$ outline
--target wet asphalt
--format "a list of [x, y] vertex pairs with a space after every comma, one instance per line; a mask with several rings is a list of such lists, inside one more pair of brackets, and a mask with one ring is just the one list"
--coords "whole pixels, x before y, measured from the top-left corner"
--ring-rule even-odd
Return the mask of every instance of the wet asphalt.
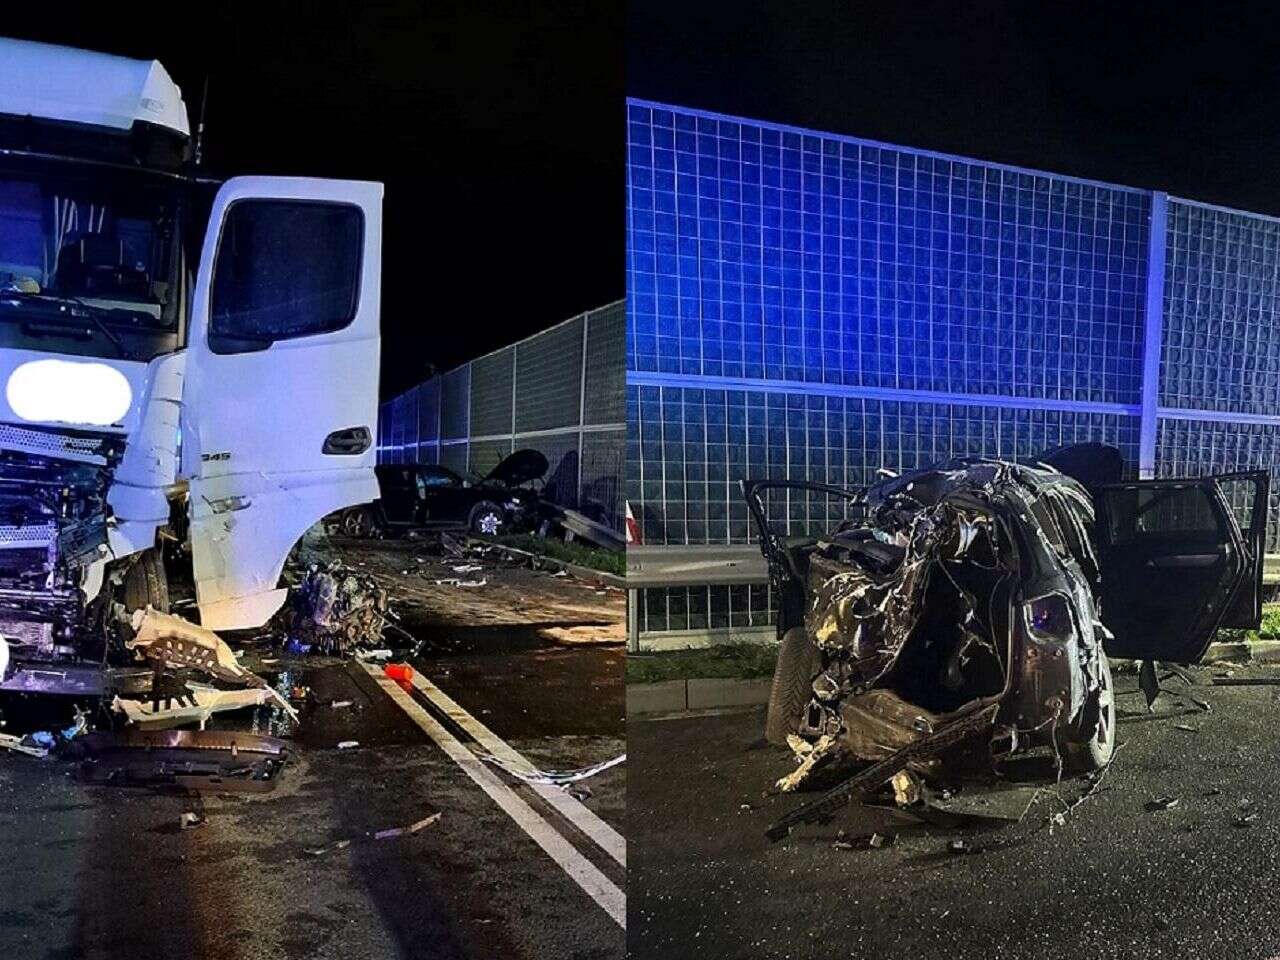
[[[287, 670], [289, 683], [309, 687], [300, 727], [288, 732], [294, 756], [270, 795], [206, 795], [206, 825], [183, 831], [179, 817], [195, 803], [184, 793], [82, 785], [71, 763], [0, 754], [0, 956], [18, 958], [192, 957], [243, 958], [615, 958], [624, 955], [624, 932], [355, 665], [324, 658], [285, 658], [270, 671]], [[625, 750], [620, 650], [612, 647], [561, 649], [514, 625], [471, 632], [462, 624], [438, 624], [436, 637], [413, 662], [414, 666], [533, 763], [568, 770], [610, 758]], [[616, 767], [592, 779], [586, 805], [618, 830], [624, 825], [626, 767]], [[211, 726], [281, 733], [279, 716], [265, 709], [219, 716]], [[376, 831], [412, 824], [438, 812], [440, 820], [412, 835], [375, 841]], [[621, 868], [590, 848], [583, 851], [617, 884], [625, 881]], [[34, 719], [37, 712], [8, 706], [9, 729]], [[337, 749], [346, 740], [359, 741], [356, 749]], [[526, 786], [516, 791], [540, 806]]]
[[[1269, 960], [1280, 955], [1280, 790], [1280, 686], [1208, 687], [1221, 668], [1196, 669], [1194, 695], [1212, 706], [1207, 714], [1186, 699], [1162, 695], [1148, 716], [1134, 675], [1118, 675], [1121, 751], [1096, 792], [1050, 830], [1050, 818], [1089, 787], [1083, 779], [1059, 785], [1060, 800], [1043, 791], [1020, 824], [999, 827], [927, 825], [895, 813], [850, 806], [827, 824], [802, 826], [776, 845], [763, 838], [771, 821], [801, 801], [796, 796], [762, 795], [776, 778], [793, 768], [786, 751], [763, 744], [763, 711], [667, 720], [632, 721], [629, 726], [629, 957], [639, 959], [693, 956], [708, 958], [950, 957], [955, 958], [1202, 958], [1206, 960]], [[895, 845], [878, 849], [835, 849], [836, 839], [856, 839], [877, 830], [899, 835]], [[1231, 667], [1235, 677], [1280, 676], [1280, 668]], [[1179, 801], [1167, 810], [1147, 810], [1147, 804], [1164, 796]], [[976, 853], [952, 854], [948, 845], [958, 838]]]

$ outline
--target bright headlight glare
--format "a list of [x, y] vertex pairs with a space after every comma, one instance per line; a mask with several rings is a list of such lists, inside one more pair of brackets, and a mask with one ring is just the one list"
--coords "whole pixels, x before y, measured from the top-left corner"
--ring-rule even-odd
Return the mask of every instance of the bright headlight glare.
[[107, 426], [119, 423], [127, 413], [132, 402], [132, 391], [128, 380], [121, 372], [106, 364], [91, 362], [75, 362], [53, 359], [43, 359], [22, 364], [12, 372], [6, 386], [6, 400], [13, 412], [23, 420], [34, 422], [54, 422], [80, 425]]

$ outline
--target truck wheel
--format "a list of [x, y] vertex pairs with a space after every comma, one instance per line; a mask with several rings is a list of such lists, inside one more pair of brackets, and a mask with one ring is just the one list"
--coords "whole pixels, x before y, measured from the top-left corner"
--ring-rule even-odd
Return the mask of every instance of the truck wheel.
[[481, 501], [474, 506], [469, 515], [468, 526], [472, 532], [479, 535], [492, 536], [498, 535], [505, 526], [505, 517], [501, 508], [495, 503], [488, 501]]
[[152, 547], [140, 553], [124, 574], [122, 586], [122, 602], [128, 611], [143, 609], [149, 606], [162, 613], [168, 613], [170, 609], [168, 584], [161, 551]]
[[803, 713], [812, 698], [812, 681], [821, 668], [821, 652], [809, 638], [802, 627], [794, 627], [783, 636], [778, 653], [768, 704], [765, 735], [768, 742], [785, 746], [788, 735], [797, 733]]
[[1089, 773], [1102, 768], [1110, 761], [1115, 749], [1115, 727], [1116, 721], [1112, 677], [1108, 659], [1105, 654], [1101, 654], [1100, 684], [1095, 707], [1097, 718], [1096, 730], [1088, 740], [1071, 740], [1061, 743], [1061, 749], [1064, 774], [1073, 776]]
[[358, 539], [365, 539], [374, 536], [377, 526], [372, 511], [368, 507], [358, 506], [349, 509], [343, 514], [342, 523], [342, 531], [345, 536]]

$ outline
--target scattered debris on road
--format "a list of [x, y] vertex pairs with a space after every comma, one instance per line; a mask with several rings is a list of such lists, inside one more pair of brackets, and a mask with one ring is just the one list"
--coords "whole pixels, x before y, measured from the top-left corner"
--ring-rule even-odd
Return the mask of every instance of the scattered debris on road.
[[79, 773], [82, 782], [98, 785], [147, 787], [177, 787], [192, 791], [268, 793], [275, 788], [279, 775], [289, 760], [289, 748], [284, 740], [241, 732], [219, 731], [147, 730], [129, 729], [121, 732], [98, 731], [86, 734], [72, 742], [69, 752], [80, 760]]
[[358, 838], [344, 838], [318, 847], [304, 848], [306, 854], [313, 857], [320, 857], [332, 852], [348, 848], [357, 842], [386, 840], [415, 834], [439, 821], [443, 815], [440, 811], [406, 826], [383, 829]]
[[525, 782], [553, 785], [564, 787], [591, 778], [613, 767], [626, 762], [626, 753], [584, 768], [567, 771], [549, 771], [533, 767], [519, 768], [498, 757], [488, 754], [479, 755], [481, 759], [497, 767], [512, 776]]

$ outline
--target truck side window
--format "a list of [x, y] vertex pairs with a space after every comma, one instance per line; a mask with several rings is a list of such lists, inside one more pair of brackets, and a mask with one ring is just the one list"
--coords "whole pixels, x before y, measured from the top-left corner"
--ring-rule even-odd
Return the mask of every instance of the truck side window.
[[212, 285], [209, 344], [214, 353], [236, 353], [267, 348], [274, 341], [321, 334], [342, 329], [354, 319], [358, 304], [363, 243], [363, 213], [355, 205], [308, 201], [276, 200], [241, 200], [230, 206], [221, 232]]

